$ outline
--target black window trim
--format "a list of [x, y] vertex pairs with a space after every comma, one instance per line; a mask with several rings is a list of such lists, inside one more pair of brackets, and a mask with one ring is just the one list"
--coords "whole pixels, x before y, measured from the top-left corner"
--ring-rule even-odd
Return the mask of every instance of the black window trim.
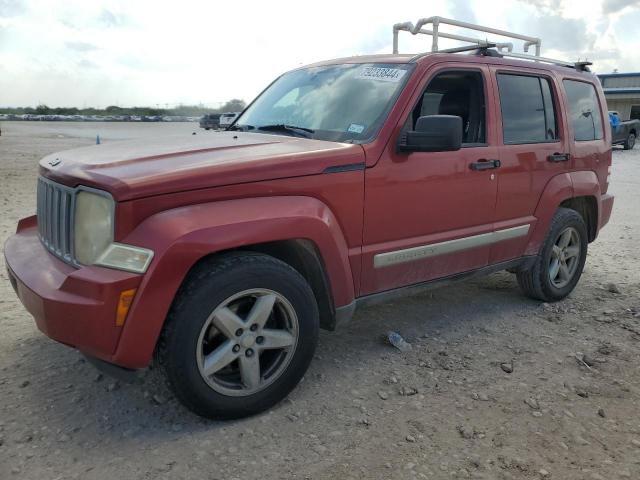
[[[572, 136], [571, 141], [575, 143], [594, 142], [604, 142], [606, 137], [605, 126], [609, 122], [608, 117], [608, 110], [606, 116], [604, 115], [597, 89], [595, 84], [586, 80], [572, 77], [562, 77], [561, 81], [567, 98], [567, 103], [568, 123], [571, 127]], [[576, 140], [572, 122], [570, 116], [570, 108], [569, 101], [564, 83], [566, 81], [572, 81], [582, 83], [590, 86], [594, 91], [598, 108], [600, 112], [601, 124], [601, 131], [602, 137], [586, 140]]]
[[[502, 145], [516, 145], [539, 144], [550, 144], [561, 143], [564, 139], [563, 132], [560, 127], [561, 123], [559, 120], [558, 110], [559, 98], [553, 78], [548, 74], [533, 72], [527, 72], [518, 70], [496, 69], [494, 72], [494, 76], [497, 93], [497, 98], [500, 105], [500, 117], [502, 129]], [[558, 138], [551, 140], [532, 141], [520, 142], [505, 142], [504, 137], [504, 128], [502, 112], [502, 104], [498, 82], [498, 74], [534, 77], [541, 79], [546, 79], [549, 83], [552, 99], [553, 112], [556, 124], [556, 130]], [[544, 96], [541, 91], [541, 95], [544, 108]], [[545, 110], [545, 126], [546, 124], [546, 108]]]
[[468, 148], [487, 147], [491, 145], [488, 141], [489, 137], [488, 109], [487, 105], [488, 95], [488, 83], [482, 68], [472, 67], [446, 67], [438, 69], [430, 74], [427, 72], [428, 77], [426, 82], [422, 88], [419, 88], [420, 94], [410, 110], [402, 125], [406, 125], [407, 120], [411, 119], [414, 111], [422, 99], [426, 90], [433, 79], [442, 73], [475, 72], [480, 74], [482, 82], [484, 96], [485, 114], [484, 118], [485, 124], [485, 138], [486, 142], [480, 143], [476, 142], [472, 143], [462, 143], [460, 148]]

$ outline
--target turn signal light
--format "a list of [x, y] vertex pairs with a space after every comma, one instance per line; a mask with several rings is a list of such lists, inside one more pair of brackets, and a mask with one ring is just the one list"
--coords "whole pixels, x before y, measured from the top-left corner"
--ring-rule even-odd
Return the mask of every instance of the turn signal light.
[[117, 308], [115, 325], [119, 327], [123, 326], [125, 322], [127, 315], [134, 298], [137, 289], [130, 289], [121, 292]]

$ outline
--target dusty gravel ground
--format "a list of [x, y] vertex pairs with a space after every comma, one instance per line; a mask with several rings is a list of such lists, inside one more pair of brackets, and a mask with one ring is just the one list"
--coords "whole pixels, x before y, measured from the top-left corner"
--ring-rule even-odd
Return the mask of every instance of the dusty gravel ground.
[[[219, 423], [202, 420], [182, 408], [161, 385], [148, 379], [137, 385], [122, 385], [98, 374], [79, 353], [45, 338], [19, 303], [2, 268], [0, 283], [0, 479], [252, 479], [256, 478], [345, 479], [479, 478], [488, 479], [640, 479], [640, 149], [630, 152], [615, 150], [611, 190], [617, 195], [612, 221], [590, 248], [585, 274], [574, 293], [563, 302], [546, 306], [520, 296], [514, 277], [506, 272], [358, 312], [352, 324], [338, 333], [323, 332], [315, 360], [304, 380], [288, 399], [267, 413], [241, 421]], [[49, 152], [94, 143], [97, 132], [104, 141], [126, 137], [198, 130], [193, 124], [56, 124], [4, 122], [0, 139], [1, 211], [0, 240], [12, 234], [18, 219], [34, 213], [36, 161]], [[402, 354], [380, 339], [390, 328], [400, 332], [414, 347]], [[513, 373], [504, 372], [502, 363], [512, 364]]]

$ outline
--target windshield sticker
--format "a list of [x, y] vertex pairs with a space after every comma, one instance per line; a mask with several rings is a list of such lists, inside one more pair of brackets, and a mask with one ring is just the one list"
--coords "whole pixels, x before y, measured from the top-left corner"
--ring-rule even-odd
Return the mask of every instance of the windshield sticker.
[[348, 132], [359, 134], [363, 132], [365, 128], [363, 125], [353, 123], [349, 125]]
[[377, 67], [364, 67], [355, 78], [389, 82], [399, 82], [404, 77], [406, 70], [393, 68]]

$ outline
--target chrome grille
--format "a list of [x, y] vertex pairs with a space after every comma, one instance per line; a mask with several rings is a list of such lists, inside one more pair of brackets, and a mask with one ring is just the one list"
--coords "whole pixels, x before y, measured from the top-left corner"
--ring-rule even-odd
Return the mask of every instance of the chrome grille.
[[72, 225], [73, 212], [75, 197], [75, 190], [39, 176], [37, 187], [37, 216], [39, 236], [42, 243], [50, 252], [66, 262], [73, 264]]

